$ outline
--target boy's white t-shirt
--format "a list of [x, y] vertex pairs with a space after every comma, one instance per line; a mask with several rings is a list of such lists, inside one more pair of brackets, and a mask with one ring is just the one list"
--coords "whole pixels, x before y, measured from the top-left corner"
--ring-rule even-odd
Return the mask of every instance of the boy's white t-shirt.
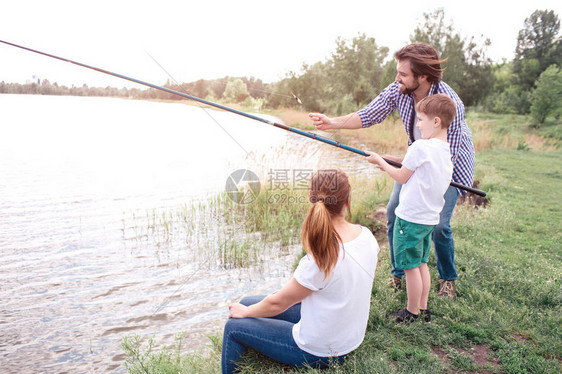
[[324, 279], [324, 274], [319, 269], [311, 255], [304, 256], [300, 261], [294, 276], [298, 283], [314, 292], [301, 301], [301, 319], [293, 328], [292, 334], [296, 343], [302, 350], [319, 357], [339, 356], [351, 352], [359, 346], [364, 338], [368, 319], [373, 280], [377, 263], [379, 248], [377, 241], [369, 229], [363, 227], [359, 236], [343, 245], [344, 251], [340, 250], [338, 261], [328, 279]]
[[406, 183], [401, 188], [399, 199], [399, 204], [395, 212], [396, 216], [407, 221], [419, 224], [434, 225], [439, 224], [439, 215], [444, 205], [444, 195], [450, 184], [453, 171], [449, 144], [439, 139], [418, 139], [409, 147], [402, 163], [404, 167], [414, 172]]

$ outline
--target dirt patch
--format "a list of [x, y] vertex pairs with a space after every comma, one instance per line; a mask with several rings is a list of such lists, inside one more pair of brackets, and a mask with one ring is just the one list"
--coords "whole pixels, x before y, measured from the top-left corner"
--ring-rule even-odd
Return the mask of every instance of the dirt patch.
[[451, 347], [447, 350], [437, 346], [431, 346], [433, 352], [445, 366], [449, 367], [448, 372], [456, 372], [455, 368], [451, 366], [451, 349], [466, 357], [470, 358], [474, 366], [478, 368], [478, 373], [485, 374], [497, 373], [496, 369], [500, 364], [499, 360], [490, 348], [485, 345], [476, 345], [468, 349], [457, 347]]
[[378, 240], [385, 240], [387, 237], [387, 225], [386, 208], [383, 207], [378, 209], [372, 213], [368, 216], [369, 224], [369, 228], [373, 233]]
[[519, 333], [516, 333], [512, 335], [513, 339], [517, 342], [521, 342], [525, 343], [529, 338], [528, 337], [524, 335]]
[[[483, 197], [470, 192], [466, 193], [466, 194], [459, 196], [458, 203], [461, 204], [468, 204], [469, 206], [473, 206], [474, 208], [485, 207], [488, 203], [489, 202], [487, 198], [488, 197]], [[476, 180], [475, 180], [472, 187], [476, 189], [479, 189], [480, 182]]]
[[386, 225], [387, 221], [386, 212], [386, 208], [383, 207], [378, 209], [371, 214], [370, 218], [376, 221], [380, 222], [384, 225]]
[[448, 365], [449, 363], [449, 359], [448, 355], [443, 349], [443, 348], [437, 346], [433, 346], [431, 347], [434, 354], [444, 363]]
[[[458, 348], [458, 351], [470, 357], [471, 357], [473, 363], [479, 367], [484, 368], [492, 366], [493, 367], [497, 367], [500, 363], [499, 359], [496, 356], [487, 346], [483, 345], [477, 345], [469, 350]], [[491, 373], [493, 372], [485, 369], [478, 372], [481, 373]]]

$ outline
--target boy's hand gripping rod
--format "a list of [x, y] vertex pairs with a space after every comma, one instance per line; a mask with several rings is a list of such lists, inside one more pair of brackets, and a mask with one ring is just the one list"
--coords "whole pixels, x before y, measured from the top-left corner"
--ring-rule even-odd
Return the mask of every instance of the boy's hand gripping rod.
[[[73, 64], [96, 71], [123, 79], [146, 86], [162, 91], [177, 95], [186, 98], [217, 108], [255, 120], [271, 125], [275, 127], [301, 135], [363, 156], [367, 157], [369, 156], [366, 152], [318, 135], [281, 124], [247, 113], [240, 111], [203, 99], [191, 95], [153, 84], [95, 67], [71, 60], [43, 52], [12, 43], [6, 41], [0, 40], [0, 42], [18, 48]], [[486, 192], [451, 181], [450, 185], [457, 188], [482, 196], [486, 196]], [[400, 163], [384, 158], [387, 163], [398, 168], [402, 166]]]

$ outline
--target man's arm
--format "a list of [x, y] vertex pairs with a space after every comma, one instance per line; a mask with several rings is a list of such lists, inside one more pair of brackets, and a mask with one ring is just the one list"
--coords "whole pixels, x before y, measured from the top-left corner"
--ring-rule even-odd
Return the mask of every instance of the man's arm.
[[388, 86], [370, 103], [364, 108], [357, 112], [346, 115], [346, 116], [330, 118], [320, 113], [310, 113], [309, 115], [314, 124], [319, 130], [338, 129], [359, 129], [363, 127], [369, 127], [377, 123], [380, 123], [397, 108], [397, 102], [399, 94], [399, 85], [396, 81]]
[[345, 116], [330, 118], [323, 114], [319, 113], [310, 113], [309, 116], [313, 122], [317, 129], [321, 130], [338, 129], [357, 129], [362, 128], [362, 123], [361, 119], [357, 113], [352, 113]]

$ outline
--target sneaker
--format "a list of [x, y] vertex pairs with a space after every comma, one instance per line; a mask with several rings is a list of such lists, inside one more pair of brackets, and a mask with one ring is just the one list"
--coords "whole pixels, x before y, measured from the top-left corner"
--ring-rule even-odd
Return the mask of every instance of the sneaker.
[[391, 314], [390, 317], [395, 318], [396, 322], [401, 323], [410, 323], [415, 321], [418, 317], [418, 315], [412, 313], [407, 310], [407, 308], [405, 308], [397, 312]]
[[422, 317], [422, 320], [427, 323], [430, 323], [431, 321], [431, 314], [429, 310], [430, 309], [424, 309], [426, 310], [420, 309], [419, 314], [420, 312], [419, 316]]
[[457, 299], [456, 298], [456, 294], [455, 281], [453, 280], [445, 280], [441, 279], [439, 280], [440, 284], [438, 295], [438, 297], [447, 298], [453, 300]]
[[396, 291], [400, 290], [402, 286], [401, 278], [395, 276], [391, 276], [388, 281], [387, 286], [394, 289]]

